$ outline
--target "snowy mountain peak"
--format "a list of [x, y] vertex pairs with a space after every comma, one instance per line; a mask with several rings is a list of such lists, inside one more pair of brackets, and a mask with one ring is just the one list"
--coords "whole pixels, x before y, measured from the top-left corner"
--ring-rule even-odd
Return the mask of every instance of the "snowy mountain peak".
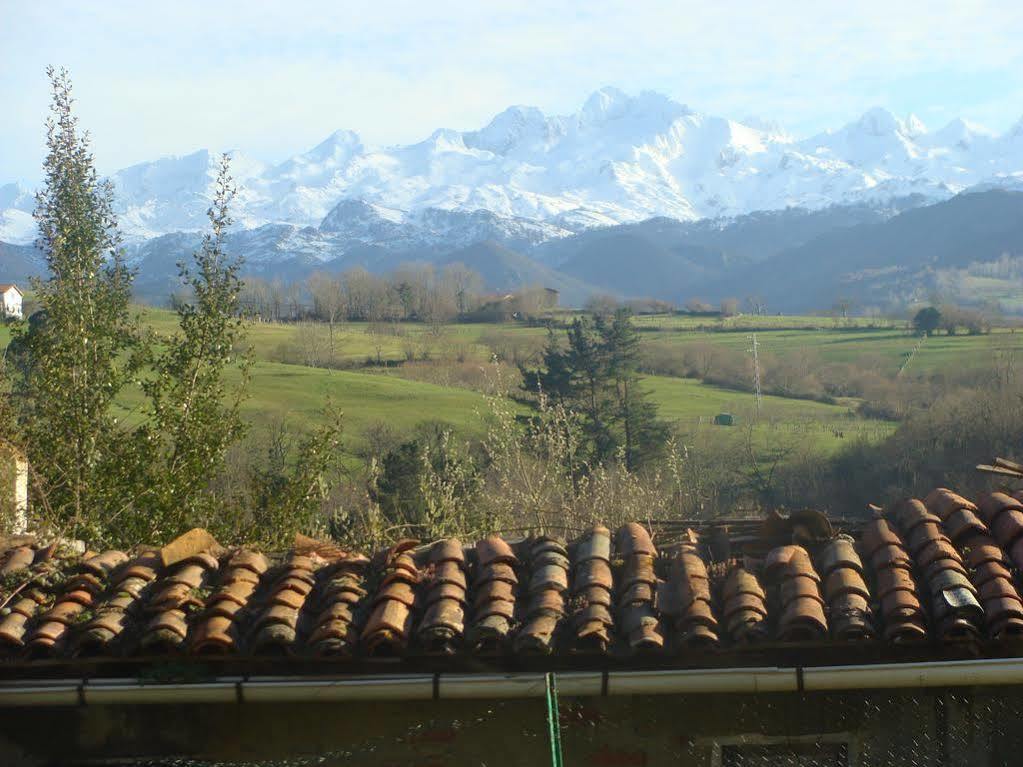
[[694, 113], [687, 106], [674, 101], [668, 97], [655, 91], [643, 91], [637, 96], [633, 97], [614, 87], [607, 86], [594, 92], [587, 100], [578, 116], [578, 123], [585, 126], [601, 126], [608, 122], [625, 118], [656, 120], [669, 123], [677, 118]]
[[904, 123], [904, 131], [909, 137], [916, 138], [921, 136], [927, 133], [927, 127], [917, 115], [910, 113], [907, 117]]
[[551, 134], [551, 125], [546, 116], [537, 107], [513, 106], [498, 114], [486, 127], [478, 131], [463, 134], [463, 140], [466, 146], [504, 155], [523, 145], [532, 146], [546, 141]]
[[881, 137], [896, 134], [902, 134], [906, 132], [905, 125], [890, 111], [882, 107], [873, 107], [865, 112], [857, 121], [848, 127], [853, 131], [872, 136]]
[[275, 167], [271, 172], [271, 178], [292, 180], [303, 183], [322, 183], [328, 179], [336, 166], [344, 164], [365, 150], [357, 133], [347, 130], [337, 130], [309, 151], [291, 158]]
[[978, 140], [986, 141], [994, 138], [994, 134], [978, 124], [956, 117], [940, 129], [929, 136], [931, 143], [937, 146], [950, 147], [962, 150], [968, 149]]
[[597, 123], [622, 116], [632, 101], [625, 93], [618, 89], [610, 86], [606, 86], [592, 93], [584, 104], [580, 114], [581, 122], [591, 123]]
[[1021, 117], [1009, 130], [1006, 134], [1006, 138], [1013, 138], [1023, 137], [1023, 117]]
[[756, 115], [748, 115], [739, 121], [739, 123], [762, 133], [766, 136], [781, 141], [791, 141], [792, 137], [779, 121], [767, 119]]
[[320, 224], [319, 228], [321, 232], [342, 233], [367, 240], [371, 239], [374, 231], [391, 228], [402, 223], [403, 217], [400, 211], [395, 211], [354, 199], [342, 201], [330, 211]]
[[339, 153], [357, 151], [361, 148], [362, 143], [358, 134], [351, 130], [339, 129], [334, 132], [305, 155], [310, 158], [325, 159], [329, 157], [336, 157]]
[[[240, 228], [255, 229], [267, 224], [319, 228], [324, 235], [355, 243], [415, 236], [415, 242], [485, 235], [505, 243], [559, 237], [568, 232], [661, 216], [682, 220], [730, 217], [754, 211], [890, 200], [914, 194], [937, 201], [974, 185], [1018, 178], [1023, 174], [1023, 120], [1009, 133], [999, 138], [966, 121], [956, 121], [931, 134], [915, 115], [901, 120], [885, 108], [873, 108], [845, 126], [798, 141], [774, 122], [753, 118], [738, 121], [699, 113], [660, 93], [646, 91], [634, 96], [609, 86], [592, 93], [577, 112], [559, 117], [525, 105], [506, 108], [477, 130], [464, 132], [441, 127], [423, 141], [401, 146], [369, 147], [351, 130], [338, 130], [312, 148], [271, 167], [232, 152], [232, 168], [239, 189], [233, 212]], [[122, 232], [135, 241], [178, 231], [194, 232], [204, 228], [218, 159], [214, 153], [201, 151], [139, 164], [114, 174]], [[0, 188], [0, 240], [24, 242], [34, 237], [31, 194], [10, 184]]]

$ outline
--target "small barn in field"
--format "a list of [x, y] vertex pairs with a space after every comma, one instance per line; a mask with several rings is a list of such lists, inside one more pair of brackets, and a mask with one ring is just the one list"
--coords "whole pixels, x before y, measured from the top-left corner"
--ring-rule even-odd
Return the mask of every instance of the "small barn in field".
[[14, 283], [0, 283], [0, 318], [7, 317], [12, 317], [18, 319], [23, 318], [23, 293]]

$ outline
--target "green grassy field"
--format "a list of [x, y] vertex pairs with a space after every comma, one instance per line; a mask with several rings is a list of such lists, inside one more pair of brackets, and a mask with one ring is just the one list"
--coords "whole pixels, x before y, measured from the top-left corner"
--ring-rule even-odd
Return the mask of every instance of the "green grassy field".
[[[300, 432], [314, 423], [328, 403], [343, 413], [349, 450], [359, 446], [361, 432], [372, 423], [386, 423], [400, 434], [427, 420], [446, 423], [465, 436], [479, 436], [484, 428], [485, 396], [469, 388], [410, 380], [400, 369], [362, 368], [366, 359], [401, 360], [411, 353], [442, 367], [447, 359], [482, 363], [490, 359], [496, 344], [537, 348], [546, 337], [546, 329], [509, 324], [461, 324], [436, 327], [414, 324], [392, 326], [345, 322], [335, 331], [336, 361], [353, 367], [343, 371], [283, 362], [309, 343], [325, 344], [327, 329], [322, 324], [250, 324], [245, 337], [254, 357], [249, 398], [244, 405], [244, 416], [256, 432], [279, 420]], [[699, 433], [708, 439], [734, 435], [754, 418], [753, 440], [765, 449], [791, 434], [821, 450], [830, 452], [856, 436], [876, 441], [892, 431], [893, 424], [856, 417], [855, 400], [835, 405], [766, 395], [760, 414], [755, 413], [753, 395], [682, 378], [648, 376], [644, 383], [663, 418], [676, 424], [683, 433]], [[710, 344], [744, 354], [750, 343], [743, 324], [776, 324], [786, 329], [756, 331], [760, 347], [765, 354], [808, 352], [824, 363], [838, 362], [868, 365], [891, 376], [900, 368], [918, 341], [898, 322], [886, 327], [865, 327], [867, 322], [821, 317], [740, 317], [724, 321], [734, 332], [700, 329], [698, 325], [716, 326], [704, 318], [665, 315], [637, 317], [643, 344], [669, 355], [681, 355], [689, 344]], [[934, 372], [989, 363], [996, 352], [1023, 353], [1023, 332], [1000, 329], [986, 336], [936, 336], [925, 341], [907, 368], [913, 372]], [[176, 329], [176, 316], [168, 310], [145, 308], [141, 318], [155, 333], [168, 335]], [[739, 417], [736, 428], [712, 426], [713, 415], [727, 411]], [[122, 402], [130, 418], [138, 400], [130, 395]], [[9, 341], [10, 330], [0, 324], [0, 349]]]
[[[867, 328], [865, 318], [840, 319], [824, 317], [740, 317], [726, 320], [726, 327], [737, 332], [699, 328], [698, 323], [707, 319], [683, 316], [647, 315], [634, 318], [645, 343], [674, 350], [693, 344], [710, 344], [744, 353], [750, 344], [749, 331], [741, 324], [758, 322], [783, 324], [804, 329], [757, 330], [757, 339], [763, 353], [784, 354], [803, 351], [818, 356], [823, 363], [838, 362], [870, 365], [889, 375], [900, 369], [919, 340], [898, 321], [887, 327]], [[438, 328], [412, 323], [393, 326], [355, 322], [339, 325], [335, 331], [336, 359], [350, 363], [372, 360], [394, 361], [404, 359], [408, 353], [436, 358], [456, 355], [482, 361], [489, 359], [494, 342], [542, 344], [547, 332], [544, 328], [494, 323], [452, 324]], [[926, 340], [906, 371], [932, 372], [949, 365], [969, 367], [990, 363], [996, 353], [1012, 352], [1023, 355], [1023, 329], [997, 328], [987, 336], [937, 335]], [[280, 361], [283, 350], [297, 348], [313, 335], [321, 345], [326, 343], [326, 327], [316, 323], [256, 323], [250, 326], [248, 339], [258, 360]], [[168, 310], [146, 309], [144, 322], [159, 333], [171, 333], [175, 327], [175, 315]], [[0, 328], [0, 344], [4, 343], [4, 330]], [[883, 320], [870, 320], [874, 324], [885, 324]]]
[[307, 427], [317, 419], [327, 403], [343, 412], [346, 429], [355, 435], [374, 422], [385, 422], [399, 433], [407, 431], [422, 421], [438, 421], [477, 435], [483, 427], [482, 417], [487, 411], [485, 396], [470, 390], [407, 380], [392, 375], [344, 371], [335, 371], [291, 365], [259, 362], [252, 369], [251, 397], [244, 405], [245, 416], [257, 425], [282, 417], [299, 428]]
[[[789, 330], [756, 332], [761, 352], [779, 354], [805, 352], [818, 356], [822, 362], [853, 363], [875, 367], [881, 372], [895, 374], [920, 340], [906, 331], [885, 329], [869, 330], [860, 329], [832, 330]], [[990, 363], [997, 354], [1010, 352], [1023, 357], [1023, 330], [999, 328], [989, 334], [976, 336], [958, 335], [954, 336], [938, 335], [926, 339], [906, 370], [914, 372], [933, 372], [952, 365], [964, 368]], [[710, 344], [742, 352], [750, 347], [749, 334], [681, 330], [643, 333], [649, 343], [672, 349], [680, 349], [689, 344]]]
[[756, 329], [798, 329], [798, 330], [877, 327], [884, 328], [905, 328], [905, 321], [880, 318], [857, 317], [841, 318], [830, 316], [764, 315], [743, 314], [731, 317], [721, 318], [705, 316], [654, 314], [637, 316], [634, 320], [636, 325], [642, 328], [670, 330], [693, 330], [703, 328], [714, 330], [733, 331]]
[[[765, 395], [758, 413], [754, 395], [702, 383], [698, 380], [649, 375], [643, 381], [662, 418], [675, 423], [682, 433], [699, 434], [705, 439], [735, 436], [734, 432], [743, 431], [752, 424], [753, 443], [763, 452], [769, 452], [780, 443], [798, 440], [822, 452], [831, 453], [853, 439], [861, 438], [876, 441], [890, 434], [894, 427], [893, 423], [858, 417], [849, 404], [828, 404], [812, 401]], [[730, 427], [713, 425], [713, 417], [719, 413], [729, 413], [735, 417], [735, 425]]]
[[[336, 325], [334, 333], [335, 352], [337, 360], [351, 363], [379, 359], [385, 361], [403, 360], [410, 351], [421, 357], [424, 352], [432, 356], [453, 356], [456, 352], [479, 360], [488, 359], [490, 355], [486, 342], [488, 335], [497, 335], [511, 339], [529, 339], [539, 344], [547, 336], [545, 328], [494, 323], [449, 324], [437, 327], [416, 323], [389, 324], [385, 323], [346, 322]], [[294, 349], [311, 342], [324, 346], [328, 341], [328, 329], [325, 324], [312, 322], [286, 323], [259, 322], [249, 325], [247, 340], [257, 359], [271, 361], [279, 359], [284, 349]], [[172, 334], [176, 328], [176, 317], [173, 312], [161, 309], [146, 309], [143, 316], [146, 325], [161, 334]]]

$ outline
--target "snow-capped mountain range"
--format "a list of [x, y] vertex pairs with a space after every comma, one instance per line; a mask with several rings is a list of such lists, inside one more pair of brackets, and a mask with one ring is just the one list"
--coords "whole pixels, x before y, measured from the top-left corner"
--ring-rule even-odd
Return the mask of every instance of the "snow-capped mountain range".
[[[704, 115], [653, 91], [631, 96], [609, 87], [593, 93], [577, 114], [551, 117], [532, 107], [511, 106], [478, 131], [437, 130], [426, 140], [405, 146], [371, 147], [350, 130], [337, 131], [311, 150], [271, 166], [233, 152], [232, 171], [240, 190], [233, 211], [241, 229], [260, 230], [277, 244], [294, 239], [315, 256], [317, 242], [329, 234], [331, 258], [347, 243], [377, 244], [396, 249], [436, 245], [459, 247], [485, 239], [531, 245], [596, 227], [640, 221], [658, 216], [688, 221], [794, 207], [817, 209], [837, 204], [880, 203], [913, 195], [935, 202], [975, 186], [1023, 187], [1023, 119], [1002, 136], [960, 119], [930, 133], [914, 115], [903, 120], [882, 109], [873, 109], [841, 128], [798, 140], [773, 124], [751, 118], [741, 121]], [[215, 153], [204, 151], [138, 164], [113, 174], [122, 231], [135, 244], [164, 234], [202, 230], [216, 168]], [[33, 240], [32, 194], [16, 183], [0, 187], [0, 241], [23, 244]]]

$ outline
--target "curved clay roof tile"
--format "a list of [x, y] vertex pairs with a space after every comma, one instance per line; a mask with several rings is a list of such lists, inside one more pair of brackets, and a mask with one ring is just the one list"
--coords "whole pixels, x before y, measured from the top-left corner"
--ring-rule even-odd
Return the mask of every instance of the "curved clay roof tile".
[[747, 570], [740, 568], [734, 568], [726, 577], [722, 592], [722, 597], [726, 602], [736, 596], [742, 594], [753, 594], [762, 599], [766, 598], [766, 594], [755, 575]]
[[831, 572], [839, 568], [851, 568], [862, 572], [863, 566], [852, 538], [845, 535], [840, 535], [823, 547], [817, 558], [817, 571], [822, 578], [826, 578]]
[[573, 583], [574, 590], [580, 592], [592, 586], [599, 586], [610, 591], [613, 587], [613, 578], [610, 565], [604, 559], [593, 558], [585, 561], [577, 567]]
[[929, 511], [923, 502], [914, 498], [908, 498], [893, 506], [892, 513], [903, 534], [908, 535], [920, 524], [930, 523], [939, 524], [941, 520], [938, 516]]
[[449, 562], [457, 563], [462, 566], [465, 561], [465, 556], [462, 544], [457, 538], [451, 538], [445, 540], [439, 541], [432, 546], [429, 553], [429, 562], [435, 564]]
[[128, 562], [129, 558], [125, 552], [117, 550], [107, 550], [100, 554], [91, 557], [83, 561], [81, 566], [84, 570], [100, 577], [104, 577], [120, 566]]
[[518, 560], [509, 544], [498, 536], [492, 535], [476, 543], [476, 550], [478, 563], [482, 567], [498, 564], [515, 565]]
[[1008, 509], [1023, 510], [1023, 501], [1018, 500], [1004, 493], [996, 492], [983, 497], [980, 501], [979, 506], [980, 514], [984, 521], [991, 527], [999, 515]]
[[264, 555], [255, 551], [242, 549], [234, 553], [228, 561], [228, 567], [234, 569], [242, 568], [258, 575], [262, 575], [269, 568], [269, 563]]
[[1002, 547], [1009, 547], [1017, 540], [1023, 537], [1023, 512], [1014, 508], [1004, 508], [994, 519], [991, 528], [995, 538]]
[[573, 563], [578, 565], [587, 561], [595, 559], [610, 561], [611, 551], [611, 532], [603, 526], [596, 526], [577, 543], [573, 551]]
[[950, 513], [943, 521], [944, 528], [953, 541], [960, 544], [977, 536], [985, 536], [989, 533], [987, 527], [975, 512], [969, 509], [961, 508]]
[[946, 488], [936, 488], [924, 500], [927, 509], [938, 516], [942, 521], [946, 520], [952, 513], [961, 510], [971, 511], [975, 513], [979, 511], [977, 505], [960, 495]]
[[657, 552], [647, 529], [638, 523], [628, 523], [618, 530], [617, 543], [617, 554], [625, 559], [638, 554], [650, 556], [656, 556]]
[[32, 565], [35, 559], [36, 555], [35, 551], [29, 546], [19, 546], [11, 549], [7, 552], [2, 566], [0, 566], [0, 574], [5, 575], [25, 569]]

